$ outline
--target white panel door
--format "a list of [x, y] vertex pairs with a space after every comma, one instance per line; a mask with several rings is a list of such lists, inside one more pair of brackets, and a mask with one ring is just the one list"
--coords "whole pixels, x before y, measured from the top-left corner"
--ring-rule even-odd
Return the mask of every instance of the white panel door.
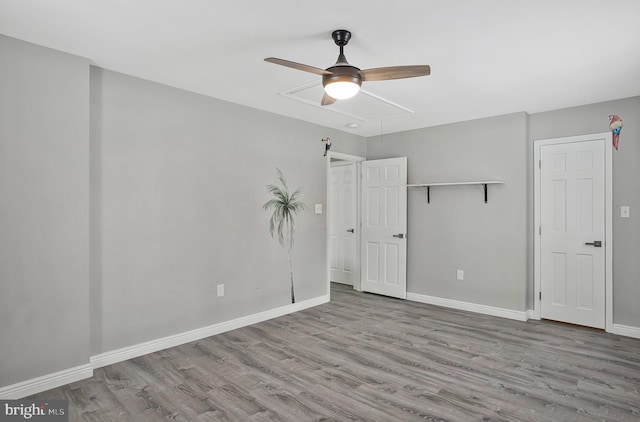
[[361, 286], [363, 291], [401, 298], [406, 298], [406, 258], [407, 206], [407, 158], [398, 158], [368, 161], [362, 162], [362, 195]]
[[541, 318], [550, 319], [599, 328], [605, 327], [605, 190], [604, 141], [596, 140], [584, 142], [566, 143], [541, 147], [540, 181], [541, 249]]
[[330, 194], [329, 211], [330, 233], [330, 281], [353, 285], [355, 281], [357, 244], [356, 245], [357, 205], [356, 162], [337, 162], [330, 165]]

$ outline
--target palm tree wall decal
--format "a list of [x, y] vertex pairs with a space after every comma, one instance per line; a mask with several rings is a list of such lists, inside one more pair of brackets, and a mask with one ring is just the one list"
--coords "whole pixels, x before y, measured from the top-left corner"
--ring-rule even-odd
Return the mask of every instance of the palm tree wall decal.
[[290, 275], [291, 291], [291, 302], [295, 303], [294, 283], [291, 256], [291, 252], [294, 243], [295, 217], [299, 211], [304, 210], [305, 206], [300, 200], [302, 193], [300, 188], [290, 193], [283, 173], [276, 167], [276, 173], [281, 185], [281, 186], [270, 184], [265, 187], [266, 191], [274, 197], [262, 205], [265, 211], [273, 210], [269, 223], [270, 236], [274, 239], [277, 234], [278, 241], [281, 246], [287, 248]]

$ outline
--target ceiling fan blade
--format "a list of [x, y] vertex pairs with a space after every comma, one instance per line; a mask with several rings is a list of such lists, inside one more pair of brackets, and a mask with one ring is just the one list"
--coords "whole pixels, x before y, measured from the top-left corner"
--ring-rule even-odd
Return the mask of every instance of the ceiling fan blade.
[[335, 99], [327, 94], [325, 93], [324, 92], [323, 97], [321, 103], [322, 106], [330, 105], [336, 102], [336, 99]]
[[272, 57], [264, 58], [265, 61], [276, 64], [308, 72], [320, 75], [330, 75], [333, 73], [326, 70], [307, 65], [302, 64], [295, 62], [290, 61]]
[[359, 71], [363, 81], [377, 81], [398, 79], [425, 76], [430, 75], [430, 65], [410, 65], [408, 66], [396, 66], [376, 68], [368, 69]]

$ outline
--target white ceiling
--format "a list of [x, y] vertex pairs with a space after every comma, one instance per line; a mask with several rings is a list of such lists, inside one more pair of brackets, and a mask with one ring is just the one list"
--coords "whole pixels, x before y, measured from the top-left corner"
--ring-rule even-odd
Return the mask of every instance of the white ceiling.
[[[0, 0], [0, 33], [84, 57], [97, 66], [210, 96], [365, 136], [393, 132], [521, 111], [535, 112], [640, 95], [640, 1], [634, 0], [393, 0], [325, 0], [319, 1], [277, 0]], [[263, 62], [263, 58], [272, 56], [324, 68], [334, 64], [339, 51], [329, 36], [333, 29], [349, 29], [354, 36], [344, 51], [350, 63], [363, 69], [391, 65], [431, 64], [431, 77], [365, 83], [362, 89], [415, 112], [382, 119], [378, 117], [361, 120], [280, 94], [319, 80], [319, 76]], [[346, 126], [355, 122], [360, 126], [354, 129]]]

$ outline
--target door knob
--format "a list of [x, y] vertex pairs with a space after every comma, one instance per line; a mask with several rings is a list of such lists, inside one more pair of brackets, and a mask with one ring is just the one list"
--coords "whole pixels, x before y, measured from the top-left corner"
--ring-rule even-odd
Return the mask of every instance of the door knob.
[[352, 233], [356, 232], [355, 231], [353, 228], [351, 229], [347, 229], [347, 232]]
[[403, 239], [404, 238], [404, 234], [401, 233], [401, 234], [394, 235], [392, 236], [400, 239]]
[[602, 247], [602, 241], [595, 241], [593, 242], [586, 242], [585, 245], [590, 245], [596, 247]]

